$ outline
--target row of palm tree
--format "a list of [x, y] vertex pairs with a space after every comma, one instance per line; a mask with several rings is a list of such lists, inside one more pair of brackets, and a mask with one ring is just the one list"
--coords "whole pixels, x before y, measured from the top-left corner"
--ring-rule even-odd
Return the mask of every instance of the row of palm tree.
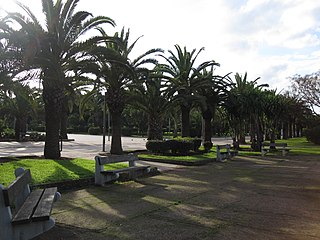
[[[224, 108], [228, 114], [230, 125], [234, 127], [234, 133], [238, 140], [242, 139], [249, 125], [252, 139], [259, 143], [263, 140], [264, 127], [268, 124], [268, 129], [274, 129], [278, 128], [269, 120], [282, 117], [282, 106], [273, 103], [279, 94], [264, 90], [267, 85], [258, 85], [257, 80], [247, 81], [247, 73], [243, 77], [236, 73], [234, 83], [229, 74], [222, 76], [216, 75], [213, 70], [220, 65], [213, 60], [206, 61], [196, 65], [199, 55], [204, 49], [188, 51], [186, 47], [175, 46], [175, 51], [169, 50], [167, 57], [162, 49], [157, 48], [149, 50], [132, 60], [131, 54], [140, 37], [130, 44], [130, 31], [123, 28], [120, 32], [110, 36], [103, 30], [103, 24], [115, 26], [115, 22], [110, 18], [103, 16], [94, 17], [87, 11], [75, 11], [79, 0], [56, 0], [42, 0], [43, 13], [45, 14], [45, 22], [43, 26], [27, 6], [19, 4], [26, 14], [10, 13], [0, 21], [1, 37], [15, 54], [15, 72], [35, 69], [39, 71], [42, 85], [42, 95], [45, 111], [46, 138], [44, 153], [45, 158], [56, 159], [60, 157], [59, 144], [59, 135], [66, 135], [66, 121], [69, 110], [68, 106], [73, 106], [85, 92], [82, 102], [87, 102], [90, 96], [97, 96], [97, 92], [105, 92], [105, 99], [112, 117], [112, 131], [111, 154], [119, 154], [123, 152], [121, 141], [121, 126], [122, 116], [125, 106], [132, 105], [144, 111], [148, 116], [148, 139], [162, 139], [162, 128], [164, 117], [169, 115], [176, 116], [179, 111], [181, 115], [181, 133], [183, 137], [190, 136], [190, 111], [194, 108], [200, 108], [204, 124], [204, 141], [211, 142], [212, 132], [211, 124], [217, 110]], [[257, 100], [266, 95], [264, 100], [270, 98], [269, 105]], [[87, 32], [96, 30], [96, 34], [85, 39]], [[7, 73], [4, 75], [12, 78], [16, 75]], [[17, 24], [21, 27], [17, 30], [14, 28]]]

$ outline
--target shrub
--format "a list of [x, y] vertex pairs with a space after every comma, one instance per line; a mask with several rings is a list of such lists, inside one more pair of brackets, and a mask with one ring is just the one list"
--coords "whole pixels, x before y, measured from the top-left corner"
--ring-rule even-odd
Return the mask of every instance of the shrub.
[[178, 139], [169, 140], [167, 141], [169, 145], [169, 148], [173, 154], [180, 154], [185, 155], [189, 153], [191, 149], [192, 151], [194, 147], [194, 144], [192, 140], [180, 138], [181, 139], [177, 138]]
[[100, 127], [91, 127], [88, 129], [88, 133], [91, 135], [97, 135], [101, 134], [101, 130]]
[[315, 144], [320, 145], [320, 125], [313, 128], [309, 129], [308, 128], [305, 132], [305, 133], [307, 140]]
[[204, 142], [203, 144], [205, 151], [209, 152], [213, 145], [212, 142], [208, 141]]
[[201, 145], [201, 141], [202, 142], [201, 138], [195, 138], [193, 139], [193, 143], [194, 147], [193, 145], [193, 151], [197, 152], [197, 150], [198, 152]]
[[14, 129], [9, 128], [5, 128], [1, 134], [1, 137], [7, 139], [14, 139], [15, 137], [15, 133]]
[[169, 146], [167, 141], [159, 140], [149, 140], [148, 142], [147, 140], [146, 147], [148, 151], [155, 153], [164, 153], [168, 151], [169, 149], [168, 145]]
[[163, 141], [161, 140], [150, 140], [146, 143], [146, 147], [150, 152], [157, 153], [164, 153], [170, 151], [172, 152], [170, 153], [177, 154], [186, 155], [191, 151], [198, 151], [199, 148], [201, 144], [201, 139], [195, 138], [180, 138], [182, 137]]
[[31, 132], [29, 133], [30, 139], [30, 140], [35, 141], [45, 141], [46, 134], [45, 136], [45, 134], [41, 134], [37, 132]]
[[43, 125], [39, 125], [41, 124], [37, 125], [34, 127], [33, 128], [34, 131], [41, 132], [45, 132], [46, 130], [45, 126]]

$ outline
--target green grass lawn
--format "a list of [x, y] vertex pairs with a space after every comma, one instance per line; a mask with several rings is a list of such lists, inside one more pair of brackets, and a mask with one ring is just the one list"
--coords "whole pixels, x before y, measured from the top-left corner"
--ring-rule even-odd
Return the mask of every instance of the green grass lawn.
[[[275, 142], [284, 143], [288, 143], [288, 147], [290, 148], [290, 154], [298, 155], [311, 154], [320, 154], [320, 146], [309, 142], [304, 138], [292, 138], [294, 139], [282, 140], [278, 140]], [[145, 158], [163, 160], [179, 161], [183, 161], [194, 162], [209, 159], [216, 158], [216, 147], [215, 144], [209, 153], [202, 154], [190, 156], [165, 156], [149, 154], [140, 154], [138, 158]], [[239, 156], [261, 156], [261, 152], [256, 152], [251, 150], [250, 145], [241, 145], [241, 151], [239, 151]], [[270, 156], [275, 155], [281, 155], [281, 152], [271, 152], [267, 154]]]
[[307, 141], [306, 138], [302, 137], [300, 138], [295, 138], [287, 140], [279, 140], [276, 142], [283, 143], [288, 143], [288, 147], [291, 148], [290, 153], [291, 155], [292, 153], [296, 155], [311, 154], [320, 155], [320, 146]]
[[[30, 169], [32, 177], [32, 184], [39, 184], [48, 183], [59, 182], [67, 180], [75, 180], [94, 177], [95, 165], [95, 161], [91, 160], [77, 158], [72, 160], [60, 160], [38, 159], [26, 159], [16, 160], [5, 162], [0, 164], [0, 184], [7, 186], [15, 179], [14, 172], [16, 168], [22, 167], [25, 169]], [[127, 167], [127, 164], [111, 164], [105, 166], [105, 169], [113, 169]]]
[[200, 154], [188, 156], [171, 156], [163, 155], [145, 154], [139, 154], [139, 159], [150, 159], [167, 160], [175, 161], [190, 162], [194, 162], [199, 161], [216, 158], [216, 153], [214, 149], [208, 153]]

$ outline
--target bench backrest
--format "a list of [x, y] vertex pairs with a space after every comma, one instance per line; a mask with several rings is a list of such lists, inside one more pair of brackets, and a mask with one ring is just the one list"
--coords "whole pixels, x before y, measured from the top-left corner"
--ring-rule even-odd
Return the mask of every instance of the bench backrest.
[[23, 170], [22, 172], [21, 168], [15, 171], [16, 178], [7, 188], [3, 189], [4, 201], [6, 206], [10, 206], [13, 212], [16, 212], [21, 206], [27, 197], [30, 193], [30, 190], [29, 185], [31, 182], [31, 175], [30, 170]]
[[284, 148], [288, 146], [287, 143], [262, 143], [262, 146], [266, 146], [267, 148], [267, 146], [272, 147], [284, 147]]
[[224, 145], [216, 145], [217, 149], [217, 150], [224, 149], [230, 149], [231, 147], [231, 145], [230, 144], [226, 144]]
[[130, 154], [124, 155], [119, 155], [101, 156], [96, 156], [95, 159], [97, 164], [102, 165], [114, 163], [123, 162], [129, 162], [129, 166], [134, 166], [135, 164], [134, 162], [138, 160], [138, 157], [135, 155], [131, 153]]

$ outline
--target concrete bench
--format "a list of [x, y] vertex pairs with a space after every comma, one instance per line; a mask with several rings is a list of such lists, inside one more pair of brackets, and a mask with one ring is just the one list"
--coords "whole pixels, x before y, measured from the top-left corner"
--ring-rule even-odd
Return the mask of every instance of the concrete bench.
[[223, 162], [227, 159], [230, 159], [235, 156], [238, 155], [238, 151], [231, 151], [231, 146], [230, 144], [227, 144], [223, 145], [216, 145], [217, 161]]
[[287, 154], [290, 150], [288, 147], [287, 143], [262, 143], [261, 151], [261, 155], [264, 156], [269, 152], [276, 151], [280, 151], [282, 152], [282, 156], [286, 156]]
[[[127, 178], [132, 179], [141, 176], [150, 172], [150, 166], [136, 166], [136, 162], [139, 158], [137, 156], [131, 153], [132, 154], [122, 155], [97, 156], [95, 158], [95, 184], [98, 185], [103, 186], [105, 183], [114, 181], [120, 178], [121, 175], [127, 174]], [[120, 162], [128, 162], [130, 167], [112, 170], [104, 170], [104, 165], [109, 164], [115, 163], [119, 163]]]
[[60, 198], [60, 193], [58, 193], [56, 187], [43, 189], [37, 189], [31, 192], [29, 185], [31, 181], [31, 175], [30, 170], [25, 170], [22, 168], [17, 168], [15, 172], [16, 179], [6, 188], [0, 185], [0, 231], [0, 240], [25, 240], [33, 238], [51, 229], [55, 224], [54, 219], [50, 217], [53, 203]]

